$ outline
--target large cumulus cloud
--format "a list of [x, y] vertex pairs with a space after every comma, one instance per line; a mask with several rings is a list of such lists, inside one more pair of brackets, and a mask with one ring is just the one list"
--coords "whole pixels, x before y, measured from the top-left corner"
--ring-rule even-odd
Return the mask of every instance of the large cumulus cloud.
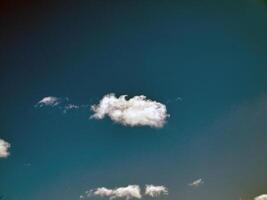
[[140, 187], [137, 185], [129, 185], [125, 187], [120, 187], [113, 189], [111, 189], [103, 187], [98, 188], [88, 191], [87, 194], [88, 197], [92, 196], [109, 197], [109, 199], [121, 198], [125, 198], [127, 200], [134, 198], [140, 199], [142, 197]]
[[93, 189], [90, 190], [85, 192], [85, 194], [80, 195], [80, 199], [90, 198], [91, 197], [103, 197], [108, 198], [111, 200], [118, 198], [122, 198], [127, 200], [132, 199], [140, 199], [144, 196], [149, 196], [153, 198], [158, 197], [161, 195], [168, 195], [168, 188], [162, 185], [158, 186], [152, 185], [147, 185], [145, 186], [143, 196], [141, 193], [141, 187], [138, 185], [129, 185], [125, 187], [119, 187], [111, 189], [112, 188], [101, 187]]
[[95, 113], [90, 117], [97, 119], [102, 119], [106, 116], [110, 117], [113, 121], [124, 125], [133, 126], [148, 126], [152, 127], [159, 128], [163, 127], [165, 123], [168, 116], [166, 107], [164, 104], [145, 98], [147, 97], [142, 95], [140, 96], [135, 96], [129, 99], [126, 99], [127, 95], [122, 95], [117, 98], [114, 94], [108, 94], [103, 97], [100, 101], [98, 105], [91, 106], [91, 110]]

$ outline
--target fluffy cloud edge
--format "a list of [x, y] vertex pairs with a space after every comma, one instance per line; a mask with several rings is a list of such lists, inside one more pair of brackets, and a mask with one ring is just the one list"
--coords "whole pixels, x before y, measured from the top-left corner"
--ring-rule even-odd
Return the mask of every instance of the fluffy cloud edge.
[[99, 104], [92, 105], [91, 110], [95, 113], [89, 118], [98, 119], [103, 119], [106, 115], [113, 121], [120, 124], [127, 126], [149, 126], [155, 128], [161, 128], [165, 125], [167, 117], [170, 117], [164, 104], [148, 99], [145, 95], [135, 96], [126, 100], [127, 95], [122, 95], [117, 98], [114, 93], [111, 93], [106, 95], [100, 100]]
[[8, 151], [11, 146], [10, 143], [9, 143], [2, 139], [0, 139], [0, 158], [5, 158], [9, 156], [10, 154], [10, 152]]
[[147, 195], [152, 197], [156, 197], [162, 195], [168, 195], [168, 190], [165, 186], [161, 185], [161, 186], [150, 185], [146, 185], [145, 190], [145, 195]]

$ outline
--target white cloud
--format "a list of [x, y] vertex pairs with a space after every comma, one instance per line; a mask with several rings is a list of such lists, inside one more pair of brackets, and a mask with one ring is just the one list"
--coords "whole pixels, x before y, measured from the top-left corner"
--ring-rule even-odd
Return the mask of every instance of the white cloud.
[[9, 156], [11, 154], [8, 152], [8, 148], [9, 149], [11, 145], [7, 142], [1, 139], [0, 140], [0, 158], [5, 158]]
[[82, 108], [84, 109], [89, 107], [89, 105], [85, 104], [78, 105], [71, 103], [69, 103], [69, 98], [67, 97], [64, 98], [52, 96], [48, 96], [43, 98], [35, 104], [35, 107], [40, 107], [38, 108], [45, 107], [50, 107], [58, 109], [58, 110], [63, 112], [65, 114], [69, 112], [70, 111], [78, 110]]
[[106, 197], [112, 196], [114, 191], [112, 189], [108, 189], [104, 187], [100, 187], [102, 188], [98, 188], [94, 191], [90, 191], [96, 196], [100, 196], [103, 197], [108, 196]]
[[167, 113], [166, 107], [164, 104], [154, 101], [147, 99], [144, 95], [139, 96], [135, 96], [127, 100], [127, 95], [123, 95], [117, 98], [114, 94], [108, 94], [103, 97], [98, 105], [91, 106], [91, 110], [95, 113], [90, 117], [97, 119], [102, 119], [106, 116], [110, 117], [114, 121], [121, 124], [131, 126], [147, 126], [159, 128], [163, 127], [166, 121], [166, 119], [169, 115]]
[[263, 194], [263, 195], [258, 196], [253, 199], [255, 200], [267, 200], [267, 194]]
[[115, 189], [114, 194], [114, 198], [125, 198], [127, 199], [136, 198], [140, 199], [142, 196], [141, 197], [140, 187], [137, 185], [130, 185], [126, 187], [122, 187]]
[[109, 199], [121, 198], [125, 198], [127, 200], [134, 198], [141, 199], [142, 197], [140, 187], [137, 185], [129, 185], [125, 187], [119, 187], [114, 189], [110, 189], [103, 187], [94, 189], [87, 192], [86, 192], [88, 197], [92, 196], [109, 197]]
[[199, 187], [200, 185], [204, 184], [204, 182], [201, 178], [199, 179], [198, 179], [194, 181], [191, 183], [189, 183], [189, 186], [195, 187]]
[[38, 107], [50, 106], [51, 107], [58, 106], [62, 101], [62, 99], [57, 97], [49, 96], [48, 97], [44, 97], [44, 98], [37, 102], [35, 106]]
[[150, 185], [146, 185], [145, 191], [145, 195], [148, 195], [152, 197], [156, 197], [162, 194], [165, 195], [169, 194], [168, 193], [168, 191], [166, 187], [164, 186], [158, 186]]

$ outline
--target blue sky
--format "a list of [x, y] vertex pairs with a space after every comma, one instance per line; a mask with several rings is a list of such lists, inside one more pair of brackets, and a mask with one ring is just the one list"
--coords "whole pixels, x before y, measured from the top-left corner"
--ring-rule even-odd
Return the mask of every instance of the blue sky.
[[[252, 200], [259, 195], [266, 194], [267, 174], [266, 148], [267, 62], [267, 6], [261, 1], [244, 0], [230, 1], [187, 1], [117, 1], [111, 2], [101, 1], [79, 2], [27, 2], [3, 3], [1, 10], [2, 26], [0, 36], [1, 65], [0, 74], [1, 99], [0, 110], [0, 138], [12, 145], [9, 149], [10, 155], [0, 158], [0, 192], [8, 200], [59, 200], [76, 200], [88, 190], [104, 187], [112, 190], [112, 195], [118, 195], [115, 189], [133, 185], [140, 185], [142, 199], [221, 200]], [[164, 123], [157, 127], [144, 124], [130, 125], [125, 117], [127, 124], [111, 117], [110, 111], [103, 119], [89, 119], [94, 113], [89, 106], [100, 104], [101, 98], [113, 92], [117, 98], [121, 95], [128, 95], [125, 101], [141, 95], [166, 107], [163, 117]], [[145, 187], [148, 184], [167, 187], [169, 194], [161, 194], [155, 198], [145, 194]], [[34, 106], [45, 97], [56, 97], [61, 99], [60, 105], [38, 107]], [[75, 105], [79, 108], [63, 112], [65, 105]], [[110, 199], [92, 194], [88, 199]], [[202, 183], [195, 187], [189, 184], [200, 179]]]

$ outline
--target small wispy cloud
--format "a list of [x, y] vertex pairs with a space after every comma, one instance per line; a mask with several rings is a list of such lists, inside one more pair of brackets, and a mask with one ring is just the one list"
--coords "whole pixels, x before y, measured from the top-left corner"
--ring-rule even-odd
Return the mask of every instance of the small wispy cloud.
[[65, 105], [63, 109], [63, 113], [66, 113], [72, 110], [76, 110], [80, 108], [80, 106], [73, 104], [69, 104]]
[[41, 99], [41, 100], [36, 103], [34, 107], [39, 108], [46, 107], [50, 107], [58, 109], [60, 111], [65, 114], [71, 111], [77, 110], [83, 108], [89, 108], [90, 106], [85, 104], [79, 105], [74, 104], [69, 102], [70, 101], [68, 97], [62, 98], [63, 97], [48, 96]]
[[43, 107], [47, 106], [49, 107], [53, 107], [57, 106], [62, 103], [63, 99], [58, 97], [50, 96], [46, 97], [43, 98], [35, 104], [35, 107]]
[[[88, 197], [95, 196], [103, 197], [107, 197], [110, 199], [120, 198], [124, 198], [127, 200], [134, 198], [140, 199], [142, 197], [140, 187], [137, 185], [129, 185], [125, 187], [120, 187], [112, 189], [107, 188], [103, 187], [97, 188], [86, 192], [86, 196]], [[81, 196], [83, 196], [82, 194]]]
[[0, 158], [5, 158], [9, 156], [10, 155], [9, 151], [8, 151], [11, 146], [10, 143], [9, 143], [2, 139], [0, 139]]
[[203, 184], [204, 184], [204, 182], [201, 178], [196, 180], [195, 180], [187, 185], [190, 185], [188, 186], [194, 187], [198, 187]]
[[142, 95], [140, 96], [135, 96], [129, 99], [126, 99], [127, 95], [122, 95], [117, 98], [114, 94], [106, 94], [100, 101], [98, 105], [91, 105], [91, 109], [94, 113], [90, 118], [98, 119], [102, 119], [106, 116], [110, 117], [112, 121], [128, 126], [148, 126], [156, 128], [162, 128], [166, 122], [166, 118], [168, 117], [166, 106], [164, 104], [145, 98], [147, 97]]
[[145, 195], [147, 195], [152, 197], [156, 197], [162, 195], [168, 195], [168, 189], [164, 186], [158, 186], [150, 185], [146, 185], [145, 190]]
[[267, 194], [262, 194], [262, 195], [255, 197], [254, 200], [267, 200]]

